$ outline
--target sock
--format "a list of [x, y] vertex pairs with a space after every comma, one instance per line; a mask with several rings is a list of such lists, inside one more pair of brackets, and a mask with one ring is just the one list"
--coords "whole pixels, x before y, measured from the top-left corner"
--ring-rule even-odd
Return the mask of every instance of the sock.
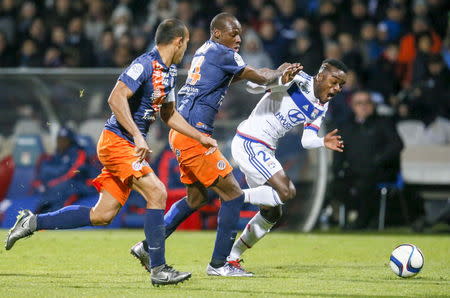
[[268, 221], [258, 212], [249, 222], [243, 232], [241, 236], [237, 239], [232, 248], [230, 255], [227, 259], [232, 260], [240, 259], [241, 255], [249, 248], [253, 247], [256, 243], [268, 233], [275, 223], [271, 223]]
[[[179, 225], [193, 213], [197, 210], [191, 208], [187, 203], [187, 196], [178, 201], [173, 204], [164, 217], [165, 233], [165, 238], [168, 238], [176, 229]], [[148, 252], [148, 245], [146, 240], [143, 240], [143, 246], [145, 251]]]
[[170, 236], [180, 224], [192, 214], [197, 210], [191, 208], [187, 203], [187, 197], [185, 197], [173, 204], [164, 217], [164, 223], [166, 231], [165, 236], [166, 238]]
[[272, 187], [265, 185], [252, 188], [243, 190], [245, 195], [245, 199], [244, 202], [256, 205], [270, 206], [272, 207], [280, 205], [284, 205], [280, 198], [278, 194]]
[[146, 242], [148, 243], [148, 250], [150, 258], [151, 268], [157, 267], [166, 263], [165, 258], [165, 238], [164, 215], [164, 210], [160, 209], [146, 209], [144, 225], [144, 230], [146, 238]]
[[71, 229], [91, 225], [90, 216], [90, 207], [81, 206], [77, 205], [72, 205], [53, 212], [41, 214], [36, 215], [37, 224], [36, 226], [36, 230], [44, 230], [67, 229]]
[[223, 201], [220, 208], [218, 215], [218, 225], [216, 238], [215, 245], [211, 262], [210, 265], [216, 268], [220, 267], [224, 265], [229, 254], [235, 239], [237, 233], [236, 228], [240, 216], [240, 212], [244, 199], [244, 194], [233, 200], [227, 201]]

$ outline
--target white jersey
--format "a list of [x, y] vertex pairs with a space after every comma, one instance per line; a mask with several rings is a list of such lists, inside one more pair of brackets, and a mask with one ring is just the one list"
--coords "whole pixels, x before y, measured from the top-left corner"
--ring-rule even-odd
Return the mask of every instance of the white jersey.
[[280, 78], [277, 83], [269, 86], [262, 86], [252, 83], [247, 83], [247, 90], [252, 93], [259, 93], [266, 92], [254, 109], [248, 119], [242, 122], [238, 127], [237, 134], [242, 137], [258, 141], [273, 150], [276, 148], [278, 139], [282, 137], [292, 128], [299, 125], [304, 125], [305, 129], [302, 139], [302, 143], [305, 148], [314, 148], [323, 146], [323, 138], [319, 138], [317, 134], [328, 107], [328, 103], [322, 105], [314, 95], [314, 78], [303, 72], [299, 72], [291, 82], [283, 85]]

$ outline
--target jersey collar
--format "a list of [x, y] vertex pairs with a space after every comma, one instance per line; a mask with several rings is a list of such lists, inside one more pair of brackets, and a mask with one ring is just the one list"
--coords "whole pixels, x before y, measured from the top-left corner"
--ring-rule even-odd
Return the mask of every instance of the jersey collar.
[[169, 67], [165, 65], [156, 46], [149, 52], [155, 57], [158, 62], [165, 70], [169, 69]]

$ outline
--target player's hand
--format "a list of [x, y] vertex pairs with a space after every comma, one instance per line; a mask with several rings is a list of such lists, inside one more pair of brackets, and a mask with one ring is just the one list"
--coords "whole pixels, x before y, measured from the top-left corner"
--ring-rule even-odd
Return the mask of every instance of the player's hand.
[[290, 63], [284, 63], [278, 67], [277, 70], [283, 72], [289, 67], [293, 64]]
[[324, 144], [326, 148], [336, 151], [341, 152], [343, 152], [344, 144], [340, 135], [337, 135], [338, 129], [334, 129], [334, 130], [327, 134], [324, 138]]
[[149, 147], [146, 141], [142, 135], [140, 134], [135, 136], [134, 137], [135, 149], [135, 153], [134, 155], [138, 157], [138, 162], [142, 162], [148, 155], [148, 154], [152, 152]]
[[294, 78], [303, 68], [303, 66], [299, 63], [293, 63], [295, 64], [291, 64], [288, 68], [287, 67], [284, 71], [281, 78], [282, 84], [285, 84], [289, 82], [294, 79]]
[[202, 135], [199, 141], [200, 141], [201, 144], [206, 147], [209, 148], [205, 153], [205, 155], [207, 155], [211, 154], [217, 150], [218, 145], [216, 140], [208, 136], [204, 135]]

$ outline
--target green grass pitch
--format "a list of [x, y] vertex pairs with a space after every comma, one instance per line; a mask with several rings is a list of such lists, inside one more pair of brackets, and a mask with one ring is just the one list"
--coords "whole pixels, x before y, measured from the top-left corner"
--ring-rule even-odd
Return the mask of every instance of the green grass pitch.
[[[0, 297], [131, 297], [135, 296], [206, 297], [236, 296], [241, 297], [280, 297], [305, 295], [322, 297], [351, 296], [416, 296], [439, 297], [450, 296], [450, 236], [445, 235], [385, 234], [368, 233], [354, 234], [325, 234], [321, 233], [301, 234], [274, 232], [245, 254], [245, 268], [256, 273], [254, 278], [226, 278], [206, 276], [205, 269], [211, 254], [215, 236], [214, 232], [175, 232], [166, 244], [167, 261], [178, 269], [194, 272], [190, 281], [175, 286], [153, 287], [149, 281], [149, 275], [129, 253], [129, 248], [144, 236], [142, 230], [83, 230], [79, 231], [52, 231], [38, 232], [29, 239], [20, 240], [11, 251], [0, 250]], [[388, 259], [393, 248], [400, 243], [414, 243], [423, 251], [425, 258], [424, 268], [418, 276], [410, 279], [403, 279], [395, 276], [388, 267]], [[2, 229], [0, 236], [5, 236], [7, 231]]]

